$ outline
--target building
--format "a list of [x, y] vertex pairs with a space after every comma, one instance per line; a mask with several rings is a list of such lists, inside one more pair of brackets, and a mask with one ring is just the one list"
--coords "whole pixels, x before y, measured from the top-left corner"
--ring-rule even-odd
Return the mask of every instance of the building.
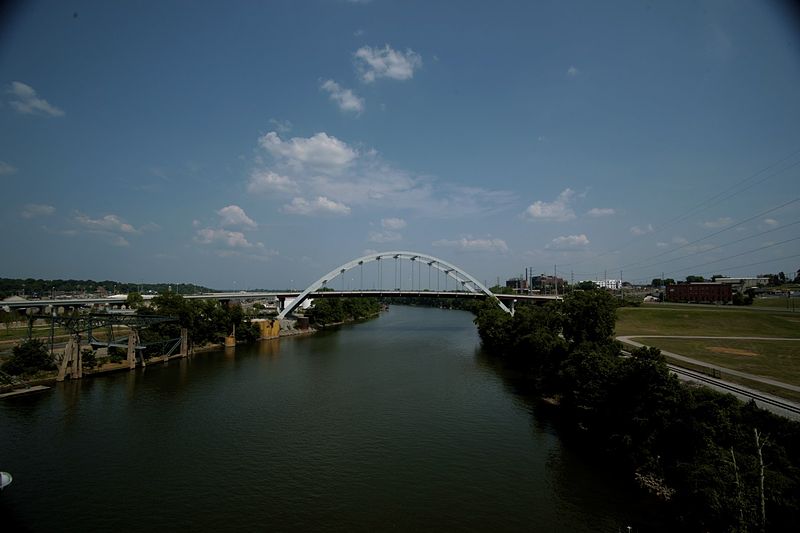
[[556, 287], [564, 287], [566, 284], [565, 280], [559, 277], [542, 274], [541, 275], [531, 277], [531, 287], [534, 289], [538, 289], [542, 290], [547, 289], [552, 289]]
[[665, 301], [670, 302], [699, 303], [729, 303], [732, 299], [732, 286], [730, 283], [708, 282], [700, 282], [696, 283], [680, 283], [667, 285], [665, 292]]
[[613, 290], [619, 290], [622, 286], [622, 281], [613, 279], [608, 279], [595, 282], [598, 287]]
[[523, 277], [519, 277], [506, 280], [505, 287], [512, 289], [516, 292], [528, 291], [529, 286], [527, 280]]
[[724, 283], [732, 285], [741, 292], [749, 288], [764, 286], [768, 285], [770, 281], [768, 277], [718, 277], [713, 280], [719, 283]]

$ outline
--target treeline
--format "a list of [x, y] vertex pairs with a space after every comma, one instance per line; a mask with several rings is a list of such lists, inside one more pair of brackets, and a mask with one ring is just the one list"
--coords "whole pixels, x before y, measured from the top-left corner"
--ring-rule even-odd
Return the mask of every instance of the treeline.
[[406, 305], [424, 307], [436, 307], [446, 309], [466, 310], [476, 313], [482, 308], [483, 303], [480, 299], [468, 298], [449, 298], [427, 297], [421, 296], [419, 297], [395, 297], [387, 298], [383, 301], [389, 305]]
[[49, 298], [51, 294], [76, 293], [84, 292], [89, 293], [96, 293], [101, 287], [109, 293], [127, 293], [136, 291], [161, 293], [170, 291], [182, 294], [194, 294], [212, 292], [209, 288], [188, 283], [170, 284], [166, 283], [146, 284], [124, 283], [108, 280], [101, 281], [87, 280], [57, 280], [0, 278], [0, 298], [16, 295], [24, 293], [28, 297]]
[[318, 298], [314, 300], [314, 306], [306, 312], [311, 323], [318, 325], [332, 324], [371, 317], [379, 313], [381, 308], [381, 304], [377, 299], [371, 298]]
[[701, 531], [794, 531], [800, 518], [800, 424], [759, 409], [753, 402], [744, 404], [731, 395], [718, 393], [707, 388], [682, 384], [668, 370], [664, 357], [654, 347], [635, 350], [630, 357], [621, 357], [621, 346], [614, 340], [615, 302], [605, 290], [570, 293], [560, 305], [556, 303], [541, 307], [518, 305], [513, 318], [486, 302], [475, 318], [485, 350], [518, 369], [535, 391], [558, 406], [560, 419], [602, 455], [610, 456], [629, 478], [669, 502], [670, 510], [681, 529]]
[[180, 337], [180, 329], [185, 327], [188, 331], [190, 344], [195, 345], [221, 342], [235, 330], [237, 341], [253, 342], [261, 336], [258, 326], [247, 321], [240, 304], [224, 304], [216, 300], [204, 300], [186, 299], [174, 292], [163, 292], [150, 300], [150, 307], [139, 307], [136, 312], [141, 315], [155, 315], [175, 317], [177, 322], [158, 324], [142, 330], [140, 337], [144, 343], [176, 338]]

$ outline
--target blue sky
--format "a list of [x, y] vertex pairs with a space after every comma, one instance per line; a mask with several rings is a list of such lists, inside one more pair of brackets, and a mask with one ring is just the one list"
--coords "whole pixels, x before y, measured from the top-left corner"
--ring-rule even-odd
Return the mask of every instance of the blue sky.
[[492, 282], [522, 273], [526, 267], [575, 279], [622, 278], [633, 281], [698, 274], [751, 275], [800, 269], [800, 151], [800, 30], [795, 15], [776, 2], [427, 2], [318, 0], [254, 2], [28, 2], [4, 13], [0, 34], [0, 180], [4, 196], [0, 221], [0, 276], [113, 279], [132, 282], [187, 281], [218, 288], [275, 288], [306, 284], [342, 263], [373, 250], [414, 250], [450, 260], [480, 279]]

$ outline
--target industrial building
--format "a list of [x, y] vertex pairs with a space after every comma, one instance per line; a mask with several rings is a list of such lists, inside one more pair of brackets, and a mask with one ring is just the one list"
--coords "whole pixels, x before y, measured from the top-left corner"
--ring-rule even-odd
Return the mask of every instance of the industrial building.
[[666, 285], [665, 300], [669, 302], [700, 303], [730, 303], [732, 300], [732, 286], [730, 283], [708, 282], [699, 282], [695, 283], [681, 283]]

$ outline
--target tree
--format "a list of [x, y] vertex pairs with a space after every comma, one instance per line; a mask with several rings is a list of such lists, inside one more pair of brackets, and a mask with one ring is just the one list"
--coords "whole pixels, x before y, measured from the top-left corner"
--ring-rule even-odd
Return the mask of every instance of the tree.
[[128, 292], [126, 300], [126, 304], [129, 309], [137, 309], [144, 305], [144, 300], [143, 296], [139, 293], [134, 291], [135, 292]]
[[576, 291], [568, 295], [564, 300], [562, 309], [564, 314], [563, 336], [573, 344], [579, 344], [584, 342], [599, 343], [611, 342], [614, 332], [616, 317], [616, 303], [612, 295], [606, 291]]
[[597, 286], [594, 282], [590, 281], [582, 281], [577, 284], [576, 284], [575, 288], [578, 289], [586, 291], [589, 290], [593, 290], [597, 288]]
[[705, 280], [706, 279], [702, 276], [696, 275], [690, 275], [686, 277], [686, 281], [690, 283], [695, 282], [704, 282]]
[[44, 342], [38, 339], [29, 339], [19, 344], [12, 349], [12, 357], [2, 365], [2, 370], [12, 375], [31, 375], [43, 370], [51, 370], [55, 369], [55, 364], [53, 359], [50, 355]]

